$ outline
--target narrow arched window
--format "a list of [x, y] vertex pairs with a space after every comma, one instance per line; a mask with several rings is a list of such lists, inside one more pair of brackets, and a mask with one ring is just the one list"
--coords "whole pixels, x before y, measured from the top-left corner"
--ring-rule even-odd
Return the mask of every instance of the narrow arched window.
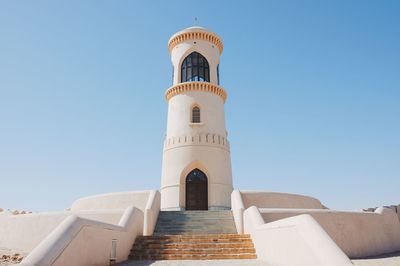
[[184, 60], [181, 67], [181, 82], [196, 81], [203, 81], [208, 82], [210, 81], [209, 76], [209, 66], [208, 62], [204, 56], [197, 52], [193, 52], [187, 56]]
[[217, 84], [219, 85], [220, 84], [219, 71], [219, 63], [217, 66]]
[[200, 123], [200, 108], [196, 106], [192, 108], [192, 123]]

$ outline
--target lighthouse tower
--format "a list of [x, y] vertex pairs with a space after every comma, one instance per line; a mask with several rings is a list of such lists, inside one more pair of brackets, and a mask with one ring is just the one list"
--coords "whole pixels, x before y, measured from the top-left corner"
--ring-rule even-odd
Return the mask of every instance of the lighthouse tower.
[[163, 152], [161, 190], [161, 210], [217, 210], [230, 209], [230, 195], [232, 191], [232, 177], [230, 151], [225, 124], [224, 109], [224, 104], [227, 98], [227, 93], [219, 84], [219, 59], [223, 49], [223, 44], [221, 38], [215, 34], [201, 27], [190, 27], [174, 34], [168, 42], [168, 46], [173, 66], [173, 85], [166, 91], [165, 96], [168, 103], [168, 120]]

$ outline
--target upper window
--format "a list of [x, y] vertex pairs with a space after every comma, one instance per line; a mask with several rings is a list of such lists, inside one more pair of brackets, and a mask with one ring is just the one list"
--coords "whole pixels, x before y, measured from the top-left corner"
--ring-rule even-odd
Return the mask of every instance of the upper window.
[[205, 57], [200, 54], [201, 53], [195, 52], [193, 52], [187, 56], [184, 60], [181, 67], [181, 82], [196, 81], [203, 81], [208, 82], [210, 81], [209, 76], [209, 65]]
[[217, 80], [218, 86], [220, 84], [219, 73], [219, 63], [217, 66]]
[[200, 123], [200, 108], [196, 106], [192, 108], [192, 123]]

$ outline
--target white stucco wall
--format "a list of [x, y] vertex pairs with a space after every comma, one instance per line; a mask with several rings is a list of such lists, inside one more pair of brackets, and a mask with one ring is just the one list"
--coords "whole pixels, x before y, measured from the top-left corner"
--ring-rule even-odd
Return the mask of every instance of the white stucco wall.
[[231, 205], [235, 223], [238, 234], [243, 234], [244, 221], [243, 214], [246, 209], [252, 206], [255, 206], [259, 208], [287, 208], [326, 209], [326, 207], [322, 205], [320, 201], [314, 198], [302, 195], [275, 192], [257, 191], [244, 191], [236, 189], [231, 194]]
[[[189, 91], [182, 94], [177, 95], [171, 98], [168, 102], [168, 113], [167, 122], [166, 139], [176, 136], [191, 136], [200, 135], [206, 133], [219, 135], [226, 138], [227, 134], [225, 125], [224, 106], [223, 99], [219, 96], [209, 92]], [[191, 124], [191, 110], [194, 105], [198, 106], [201, 111], [201, 124]]]
[[114, 209], [125, 209], [130, 206], [133, 206], [143, 211], [144, 211], [151, 191], [149, 190], [147, 191], [135, 191], [121, 192], [102, 194], [81, 198], [77, 200], [73, 203], [71, 207], [71, 211], [86, 210]]
[[68, 265], [81, 266], [110, 265], [110, 257], [112, 253], [112, 241], [116, 241], [116, 254], [114, 262], [126, 261], [136, 237], [142, 234], [143, 224], [143, 212], [136, 208], [132, 207], [128, 207], [124, 212], [118, 224], [114, 225], [97, 221], [87, 219], [72, 215], [67, 218], [59, 225], [36, 247], [32, 251], [27, 257], [23, 259], [21, 266], [47, 265], [60, 266], [70, 266]]
[[240, 190], [243, 202], [245, 208], [249, 208], [251, 206], [255, 206], [259, 208], [290, 208], [313, 209], [326, 209], [319, 200], [308, 196], [286, 193], [273, 192], [253, 191], [244, 191]]
[[15, 215], [4, 215], [0, 217], [0, 247], [6, 247], [12, 250], [22, 250], [26, 252], [30, 252], [35, 247], [52, 231], [64, 220], [71, 215], [76, 215], [83, 218], [86, 218], [113, 224], [117, 224], [124, 210], [108, 210], [106, 211], [76, 211], [72, 212], [68, 211], [61, 212], [33, 214]]
[[206, 174], [208, 179], [208, 199], [209, 207], [221, 207], [230, 208], [230, 195], [232, 191], [232, 186], [231, 169], [229, 152], [222, 148], [205, 146], [200, 145], [196, 146], [193, 145], [189, 147], [182, 147], [178, 149], [165, 150], [163, 164], [163, 176], [161, 184], [161, 195], [162, 209], [185, 208], [185, 182], [187, 174], [192, 170], [198, 168]]
[[149, 191], [136, 191], [113, 193], [104, 194], [87, 197], [79, 199], [73, 203], [70, 211], [17, 215], [4, 214], [0, 216], [0, 246], [23, 251], [29, 252], [34, 248], [62, 222], [68, 217], [72, 215], [97, 221], [112, 224], [117, 224], [125, 210], [129, 207], [134, 207], [143, 212], [144, 218], [144, 230], [146, 235], [152, 235], [156, 223], [160, 206], [160, 194], [157, 190]]
[[264, 222], [257, 208], [254, 206], [247, 209], [244, 213], [245, 225], [244, 223], [245, 233], [250, 233], [257, 253], [257, 258], [264, 261], [272, 265], [309, 266], [313, 265], [324, 266], [337, 266], [352, 265], [351, 261], [335, 243], [318, 223], [311, 216], [306, 214], [288, 218], [269, 223]]
[[378, 208], [375, 213], [365, 212], [347, 212], [341, 211], [309, 209], [310, 210], [294, 209], [259, 209], [265, 222], [268, 223], [294, 216], [302, 214], [310, 214], [321, 226], [342, 250], [351, 258], [359, 258], [389, 253], [400, 250], [400, 223], [397, 216], [392, 210], [388, 209]]

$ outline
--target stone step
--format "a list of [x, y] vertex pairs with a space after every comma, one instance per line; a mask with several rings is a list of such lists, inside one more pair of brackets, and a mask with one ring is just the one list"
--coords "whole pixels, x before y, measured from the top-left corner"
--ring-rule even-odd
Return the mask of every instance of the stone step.
[[164, 235], [142, 236], [137, 238], [132, 248], [130, 255], [130, 259], [135, 260], [203, 260], [226, 259], [252, 259], [256, 258], [254, 246], [249, 235], [229, 234], [196, 234], [187, 235], [181, 234], [179, 235]]
[[217, 222], [204, 221], [206, 222], [201, 222], [195, 221], [197, 222], [174, 222], [172, 225], [171, 221], [169, 224], [165, 223], [157, 223], [156, 226], [163, 227], [172, 227], [177, 226], [175, 227], [192, 226], [206, 226], [223, 227], [227, 226], [231, 227], [235, 227], [234, 223], [232, 222], [224, 222], [220, 223], [216, 221]]
[[227, 238], [219, 238], [221, 239], [215, 238], [208, 238], [210, 239], [204, 238], [198, 238], [200, 239], [192, 238], [188, 238], [168, 239], [161, 240], [157, 239], [150, 238], [148, 239], [143, 239], [142, 241], [138, 241], [138, 243], [144, 244], [153, 243], [250, 243], [252, 242], [250, 238], [231, 238], [233, 239]]
[[235, 221], [232, 219], [217, 219], [219, 218], [211, 219], [181, 219], [171, 218], [169, 219], [158, 219], [158, 223], [161, 224], [170, 224], [171, 220], [172, 220], [177, 223], [211, 223], [209, 224], [218, 223], [230, 223]]
[[[187, 221], [189, 220], [184, 221], [180, 221], [171, 219], [167, 222], [168, 221], [158, 221], [157, 225], [167, 226], [180, 225], [185, 225], [189, 224], [198, 225], [231, 225], [235, 222], [233, 220], [231, 221], [222, 221], [218, 219], [214, 220], [210, 220], [197, 221], [199, 220], [193, 221]], [[175, 223], [173, 225], [171, 222], [172, 221]]]
[[248, 243], [189, 243], [173, 242], [171, 243], [149, 243], [145, 245], [141, 243], [134, 244], [133, 247], [132, 251], [135, 251], [143, 249], [178, 249], [203, 249], [216, 248], [220, 249], [229, 248], [253, 248], [254, 246], [252, 242]]
[[172, 213], [187, 214], [185, 213], [194, 214], [204, 213], [211, 214], [220, 214], [231, 213], [231, 210], [185, 210], [181, 211], [160, 211], [167, 214]]
[[238, 234], [234, 233], [236, 234], [205, 234], [192, 236], [188, 235], [181, 236], [177, 235], [172, 235], [152, 236], [138, 236], [137, 240], [156, 239], [164, 240], [165, 239], [216, 239], [229, 239], [242, 238], [246, 238], [250, 239], [250, 235], [248, 234]]
[[232, 217], [224, 218], [212, 217], [214, 218], [190, 218], [186, 217], [182, 218], [178, 217], [165, 217], [157, 219], [159, 220], [157, 221], [161, 223], [166, 223], [171, 221], [172, 220], [179, 222], [207, 222], [205, 221], [214, 222], [219, 221], [223, 222], [227, 222], [234, 221]]
[[165, 213], [161, 211], [159, 214], [159, 216], [163, 218], [166, 217], [180, 217], [199, 218], [216, 218], [214, 217], [226, 218], [230, 217], [232, 214], [233, 213], [229, 212], [222, 214], [217, 213], [213, 214], [205, 213], [171, 213], [165, 214]]
[[256, 249], [252, 248], [208, 248], [200, 249], [194, 248], [172, 249], [163, 249], [155, 250], [150, 248], [148, 249], [143, 249], [137, 250], [132, 254], [133, 256], [152, 255], [178, 254], [176, 255], [184, 254], [245, 254], [249, 253], [250, 254], [254, 254]]
[[[182, 232], [182, 233], [186, 232], [195, 231], [200, 233], [203, 232], [203, 234], [209, 234], [228, 233], [235, 233], [237, 229], [233, 228], [222, 227], [218, 228], [196, 227], [174, 227], [166, 228], [158, 227], [160, 228], [156, 228], [155, 233], [159, 233], [168, 234], [168, 232]], [[210, 233], [213, 232], [215, 233]]]
[[222, 213], [207, 211], [196, 213], [188, 212], [184, 213], [178, 212], [168, 212], [162, 211], [158, 214], [162, 217], [176, 216], [180, 217], [184, 217], [203, 218], [211, 218], [220, 217], [224, 218], [229, 217], [233, 214], [232, 213], [231, 211], [224, 213]]
[[166, 254], [164, 255], [148, 255], [130, 256], [129, 258], [133, 260], [212, 260], [233, 259], [255, 259], [258, 257], [254, 254], [182, 254], [178, 255], [174, 254]]
[[236, 232], [236, 228], [232, 227], [221, 227], [193, 226], [172, 226], [168, 227], [164, 226], [166, 227], [157, 227], [155, 231], [156, 232], [163, 232], [167, 233], [167, 231], [187, 231], [194, 230], [199, 231], [203, 230], [205, 232], [203, 233], [208, 233], [211, 231], [216, 231], [221, 230], [221, 233], [229, 233], [226, 231], [232, 231], [232, 233], [235, 233]]
[[195, 225], [200, 225], [219, 226], [229, 226], [234, 225], [233, 222], [234, 221], [223, 221], [217, 220], [213, 221], [209, 220], [201, 221], [175, 221], [175, 219], [173, 224], [171, 224], [171, 221], [167, 222], [160, 221], [156, 224], [159, 226], [176, 226]]
[[243, 235], [236, 234], [236, 229], [232, 213], [231, 211], [161, 211], [159, 215], [153, 236], [142, 236], [137, 238], [132, 248], [130, 255], [130, 259], [135, 260], [203, 260], [226, 259], [255, 259], [256, 255], [253, 243], [249, 234]]
[[160, 211], [159, 216], [163, 218], [166, 217], [180, 217], [199, 218], [199, 219], [206, 218], [214, 218], [218, 217], [223, 218], [227, 218], [231, 216], [232, 215], [231, 212], [223, 214], [214, 214], [200, 213], [196, 214], [186, 213], [175, 213], [165, 214], [161, 212]]
[[[204, 230], [200, 230], [202, 231], [188, 231], [184, 232], [180, 231], [170, 231], [166, 232], [169, 234], [182, 235], [192, 235], [203, 234], [205, 233]], [[222, 230], [217, 230], [219, 231], [209, 231], [208, 233], [212, 234], [221, 233], [225, 233], [220, 231]], [[162, 235], [165, 233], [163, 232], [155, 232], [154, 235]], [[232, 233], [230, 232], [225, 232], [228, 233]]]
[[232, 233], [236, 233], [236, 227], [234, 221], [233, 216], [231, 211], [160, 211], [154, 232], [155, 235], [170, 234], [201, 234]]
[[210, 232], [212, 231], [216, 231], [217, 234], [220, 230], [221, 233], [235, 233], [237, 229], [233, 228], [221, 227], [211, 227], [213, 228], [205, 227], [192, 227], [189, 226], [185, 227], [160, 227], [155, 230], [155, 232], [163, 232], [167, 235], [168, 231], [175, 231], [173, 232], [180, 231], [184, 232], [191, 231], [197, 231], [206, 233], [211, 234]]
[[175, 217], [184, 219], [185, 218], [195, 219], [218, 218], [226, 219], [230, 218], [232, 214], [230, 213], [226, 213], [228, 214], [221, 215], [217, 215], [199, 214], [194, 215], [190, 214], [159, 214], [160, 218], [162, 218]]

